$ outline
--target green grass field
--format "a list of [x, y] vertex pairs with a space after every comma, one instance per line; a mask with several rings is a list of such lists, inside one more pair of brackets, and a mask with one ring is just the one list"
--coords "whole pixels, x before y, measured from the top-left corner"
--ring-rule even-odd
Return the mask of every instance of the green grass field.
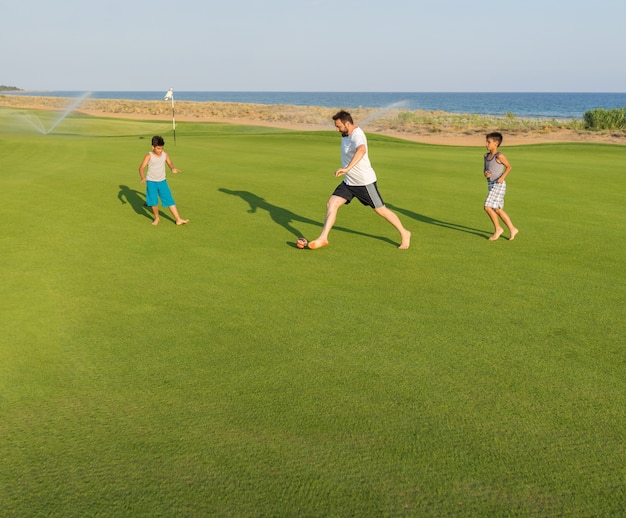
[[[22, 121], [26, 114], [0, 109], [0, 172], [3, 197], [0, 239], [0, 516], [619, 516], [626, 506], [626, 393], [624, 228], [626, 146], [567, 144], [502, 147], [512, 164], [506, 208], [520, 232], [515, 241], [487, 242], [491, 225], [481, 206], [487, 189], [482, 174], [482, 148], [432, 146], [369, 135], [370, 154], [384, 199], [413, 233], [412, 249], [400, 252], [394, 228], [357, 202], [341, 209], [329, 247], [314, 251], [295, 248], [298, 236], [317, 237], [339, 159], [339, 136], [334, 132], [303, 132], [212, 124], [178, 123], [176, 146], [168, 123], [69, 117], [47, 136]], [[192, 220], [180, 228], [164, 217], [158, 227], [151, 226], [137, 170], [154, 134], [161, 134], [180, 174], [167, 176], [182, 217]], [[49, 114], [29, 113], [49, 124]]]

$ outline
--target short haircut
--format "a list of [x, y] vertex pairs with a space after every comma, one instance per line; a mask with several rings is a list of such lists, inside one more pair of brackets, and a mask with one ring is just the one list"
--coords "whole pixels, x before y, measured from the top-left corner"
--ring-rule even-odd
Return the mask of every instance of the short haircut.
[[339, 120], [345, 124], [347, 122], [354, 124], [351, 114], [344, 110], [342, 110], [338, 112], [332, 117], [333, 122]]
[[165, 145], [165, 142], [162, 136], [153, 136], [152, 139], [152, 146], [161, 146], [161, 147]]
[[498, 132], [492, 132], [486, 135], [486, 139], [490, 139], [496, 141], [499, 147], [502, 144], [503, 138], [502, 134]]

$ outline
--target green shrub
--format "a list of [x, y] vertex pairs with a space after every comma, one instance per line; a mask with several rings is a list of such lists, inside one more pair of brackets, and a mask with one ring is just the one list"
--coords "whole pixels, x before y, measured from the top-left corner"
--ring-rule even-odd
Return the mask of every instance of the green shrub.
[[605, 130], [622, 129], [626, 128], [626, 118], [625, 120], [626, 107], [619, 109], [598, 109], [590, 110], [584, 113], [583, 117], [586, 129]]

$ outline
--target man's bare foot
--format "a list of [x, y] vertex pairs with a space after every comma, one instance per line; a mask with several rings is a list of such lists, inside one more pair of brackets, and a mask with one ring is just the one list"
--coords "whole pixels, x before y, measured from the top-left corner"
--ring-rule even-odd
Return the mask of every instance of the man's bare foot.
[[499, 229], [495, 231], [493, 235], [490, 238], [489, 236], [489, 241], [496, 241], [502, 234], [504, 229], [500, 228]]
[[187, 219], [181, 219], [175, 222], [177, 226], [183, 225], [189, 222], [189, 220]]
[[327, 246], [329, 244], [327, 240], [321, 239], [317, 239], [308, 243], [308, 247], [311, 249], [315, 249]]
[[514, 240], [515, 236], [518, 234], [518, 230], [519, 229], [515, 228], [511, 230], [509, 240]]
[[161, 219], [157, 218], [153, 220], [152, 225], [155, 226], [159, 224], [160, 220]]
[[411, 232], [407, 231], [405, 231], [407, 232], [402, 234], [402, 241], [399, 247], [398, 248], [403, 250], [408, 249], [409, 249], [410, 245], [411, 236]]

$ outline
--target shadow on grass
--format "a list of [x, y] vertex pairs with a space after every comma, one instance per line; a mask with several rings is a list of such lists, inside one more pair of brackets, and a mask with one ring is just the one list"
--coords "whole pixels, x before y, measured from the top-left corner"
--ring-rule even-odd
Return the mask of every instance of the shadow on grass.
[[390, 209], [422, 223], [443, 227], [449, 229], [472, 234], [480, 237], [487, 238], [492, 234], [486, 231], [454, 223], [444, 221], [436, 219], [405, 209], [387, 203], [386, 206]]
[[[258, 209], [266, 211], [274, 222], [283, 227], [297, 238], [302, 237], [304, 234], [295, 227], [292, 223], [300, 223], [313, 225], [322, 228], [322, 223], [297, 214], [287, 209], [271, 204], [261, 197], [248, 191], [236, 191], [223, 188], [217, 190], [226, 194], [239, 197], [249, 205], [248, 213], [252, 214], [257, 212]], [[333, 230], [354, 234], [371, 238], [393, 244], [397, 244], [390, 239], [385, 237], [373, 235], [339, 226], [334, 226]], [[295, 246], [295, 242], [289, 245]]]
[[[152, 221], [154, 216], [151, 208], [146, 205], [145, 200], [145, 193], [132, 189], [125, 185], [119, 185], [120, 189], [117, 196], [118, 200], [123, 204], [129, 203], [137, 215], [145, 217]], [[160, 210], [159, 213], [161, 217], [169, 220], [175, 223], [175, 219], [169, 215]]]

